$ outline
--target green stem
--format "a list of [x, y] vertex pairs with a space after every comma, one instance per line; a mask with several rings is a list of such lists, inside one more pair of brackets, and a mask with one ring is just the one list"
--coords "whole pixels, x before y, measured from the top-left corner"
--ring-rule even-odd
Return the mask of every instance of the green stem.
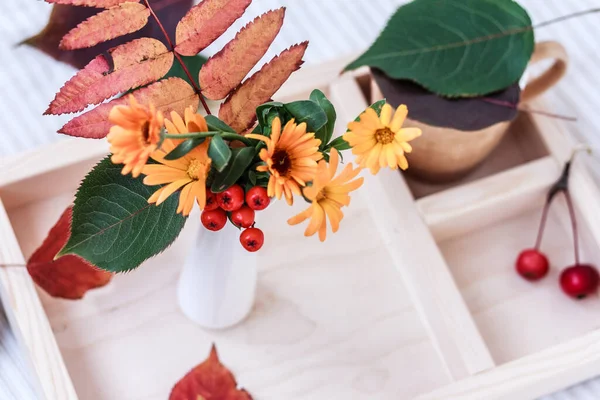
[[224, 140], [232, 141], [236, 140], [241, 142], [249, 146], [253, 146], [253, 142], [249, 139], [241, 135], [233, 133], [228, 132], [216, 131], [209, 131], [207, 132], [195, 132], [184, 134], [165, 134], [164, 138], [177, 139], [185, 139], [204, 138], [211, 137], [216, 135], [220, 135]]

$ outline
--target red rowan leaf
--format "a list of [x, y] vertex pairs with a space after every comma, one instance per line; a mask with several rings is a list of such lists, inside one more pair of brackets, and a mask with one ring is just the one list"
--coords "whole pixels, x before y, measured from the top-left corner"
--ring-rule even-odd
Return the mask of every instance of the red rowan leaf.
[[182, 19], [177, 26], [176, 33], [176, 50], [179, 54], [187, 56], [192, 56], [197, 54], [211, 44], [225, 32], [237, 19], [241, 17], [252, 0], [204, 0], [192, 8]]
[[[59, 44], [63, 36], [90, 17], [104, 10], [88, 7], [77, 7], [58, 4], [54, 6], [47, 25], [40, 33], [23, 41], [22, 43], [33, 47], [49, 55], [57, 60], [67, 63], [79, 69], [84, 67], [97, 56], [117, 46], [131, 41], [138, 38], [147, 37], [154, 38], [165, 42], [164, 35], [156, 21], [152, 18], [145, 27], [138, 31], [97, 45], [93, 47], [76, 50], [60, 50]], [[149, 0], [159, 18], [170, 37], [174, 37], [177, 24], [192, 6], [193, 0]]]
[[239, 85], [244, 78], [265, 54], [280, 30], [285, 16], [285, 7], [277, 10], [268, 12], [258, 17], [243, 28], [232, 41], [227, 44], [222, 50], [209, 59], [200, 72], [200, 84], [203, 93], [207, 98], [216, 100], [225, 98], [229, 93]]
[[[192, 106], [197, 109], [199, 105], [199, 98], [192, 87], [185, 81], [179, 78], [170, 78], [155, 83], [149, 86], [133, 92], [134, 97], [142, 104], [153, 104], [167, 116], [171, 111], [175, 111], [182, 115], [187, 107]], [[104, 138], [109, 132], [111, 125], [107, 118], [113, 106], [128, 104], [128, 100], [125, 96], [101, 105], [92, 110], [73, 119], [60, 129], [58, 132], [72, 136], [97, 139]]]
[[237, 383], [235, 378], [231, 372], [220, 362], [216, 348], [213, 344], [210, 355], [204, 362], [197, 366], [175, 385], [169, 397], [169, 400], [196, 400], [200, 399], [213, 400], [252, 400], [252, 396], [245, 390], [237, 388]]
[[109, 61], [104, 55], [100, 55], [78, 73], [62, 87], [48, 108], [45, 114], [61, 114], [81, 111], [91, 104], [98, 104], [110, 97], [122, 92], [154, 82], [168, 73], [173, 63], [174, 54], [166, 49], [163, 43], [155, 39], [147, 38], [142, 38], [120, 46], [109, 52], [112, 59], [112, 69]]
[[64, 36], [59, 45], [60, 49], [73, 50], [95, 46], [99, 43], [113, 39], [140, 30], [147, 24], [150, 14], [150, 10], [142, 4], [128, 2], [101, 12], [91, 17], [77, 26]]
[[42, 246], [35, 251], [28, 261], [27, 269], [35, 283], [52, 296], [68, 299], [81, 299], [88, 290], [104, 286], [111, 280], [112, 274], [96, 268], [80, 257], [72, 255], [63, 256], [55, 260], [54, 258], [67, 242], [71, 234], [72, 206], [65, 210], [56, 224], [50, 231]]
[[255, 109], [260, 105], [270, 100], [272, 97], [294, 71], [298, 70], [303, 63], [302, 59], [308, 45], [308, 41], [292, 46], [292, 47], [284, 51], [267, 64], [263, 66], [261, 70], [257, 72], [236, 89], [222, 105], [219, 112], [219, 118], [221, 119], [238, 132], [243, 132], [251, 126], [256, 119]]
[[139, 2], [139, 0], [46, 0], [48, 3], [65, 5], [82, 6], [101, 8], [108, 8], [119, 5], [123, 3], [130, 2]]

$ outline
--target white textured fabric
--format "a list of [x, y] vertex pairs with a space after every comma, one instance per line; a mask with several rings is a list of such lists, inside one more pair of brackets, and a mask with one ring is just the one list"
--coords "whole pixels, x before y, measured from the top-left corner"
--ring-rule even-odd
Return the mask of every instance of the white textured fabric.
[[[29, 48], [15, 48], [16, 43], [38, 32], [47, 21], [52, 6], [41, 1], [27, 0], [0, 0], [0, 53], [3, 57], [0, 66], [0, 157], [25, 151], [62, 139], [55, 133], [71, 116], [51, 117], [41, 116], [55, 93], [74, 73], [73, 69]], [[208, 49], [207, 53], [221, 46], [248, 20], [267, 10], [284, 6], [288, 8], [285, 26], [266, 57], [265, 61], [290, 45], [307, 39], [311, 41], [306, 57], [307, 64], [315, 64], [359, 51], [371, 43], [401, 0], [254, 0], [247, 14], [221, 39]], [[558, 40], [566, 46], [572, 62], [567, 77], [547, 95], [552, 112], [578, 117], [578, 123], [565, 123], [574, 135], [600, 148], [600, 139], [597, 134], [600, 116], [597, 110], [600, 105], [598, 66], [600, 62], [599, 46], [600, 26], [596, 14], [543, 28], [536, 32], [536, 40]], [[4, 319], [0, 317], [0, 400], [35, 400], [28, 377], [13, 337]], [[535, 24], [577, 11], [600, 6], [600, 0], [521, 0], [522, 4], [530, 11]], [[546, 400], [600, 400], [600, 379], [594, 379], [543, 399]]]

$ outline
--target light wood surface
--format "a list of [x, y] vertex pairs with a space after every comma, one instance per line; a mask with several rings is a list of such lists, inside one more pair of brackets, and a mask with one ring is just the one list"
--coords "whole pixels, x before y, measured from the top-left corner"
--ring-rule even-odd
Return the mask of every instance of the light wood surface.
[[62, 359], [45, 312], [36, 293], [36, 289], [24, 266], [25, 261], [3, 205], [0, 200], [0, 294], [4, 308], [15, 335], [22, 348], [25, 359], [38, 378], [33, 382], [41, 400], [73, 400], [77, 399], [75, 392]]
[[[570, 362], [564, 352], [573, 350], [581, 354], [597, 332], [598, 299], [577, 303], [560, 294], [556, 285], [558, 268], [570, 262], [571, 250], [563, 203], [554, 206], [545, 243], [554, 263], [551, 277], [538, 286], [523, 281], [511, 270], [515, 255], [534, 240], [544, 190], [565, 154], [564, 134], [545, 127], [540, 134], [553, 157], [549, 159], [546, 150], [511, 158], [510, 165], [499, 163], [475, 180], [468, 178], [454, 189], [407, 184], [398, 173], [388, 171], [374, 177], [365, 172], [366, 186], [354, 196], [339, 233], [329, 238], [326, 244], [302, 237], [303, 227], [289, 227], [284, 221], [305, 206], [299, 203], [291, 208], [280, 202], [272, 206], [263, 227], [268, 240], [260, 257], [258, 301], [248, 321], [227, 331], [206, 331], [195, 326], [177, 310], [175, 290], [179, 269], [199, 220], [194, 214], [175, 246], [131, 274], [118, 276], [109, 286], [89, 293], [83, 301], [75, 302], [53, 299], [39, 292], [43, 308], [31, 302], [26, 310], [7, 304], [21, 318], [37, 313], [41, 316], [20, 340], [40, 344], [37, 330], [46, 314], [79, 399], [89, 400], [163, 400], [176, 380], [205, 357], [212, 342], [216, 342], [224, 361], [256, 398], [277, 400], [324, 399], [408, 399], [434, 391], [427, 399], [480, 398], [483, 390], [494, 398], [516, 399], [546, 393], [599, 372], [595, 350], [586, 358], [539, 373], [540, 365]], [[0, 197], [8, 199], [6, 210], [24, 256], [30, 256], [72, 198], [79, 180], [106, 149], [75, 140], [54, 147], [52, 153], [41, 151], [22, 160], [19, 178], [1, 177]], [[352, 119], [367, 105], [359, 87], [349, 76], [324, 88], [338, 107], [340, 121]], [[598, 192], [579, 167], [574, 169], [574, 197], [583, 222], [597, 203]], [[42, 368], [46, 359], [61, 363], [60, 354], [41, 355], [29, 346], [28, 351], [41, 382], [52, 382], [47, 392], [52, 393], [56, 367]], [[586, 260], [598, 261], [598, 227], [582, 225]], [[31, 282], [22, 269], [24, 282], [2, 282], [19, 299], [36, 297], [16, 289]], [[500, 188], [522, 173], [524, 178], [503, 199]], [[528, 376], [514, 385], [514, 376]], [[521, 152], [518, 145], [506, 149]], [[293, 99], [292, 92], [280, 96]], [[59, 381], [69, 381], [62, 373]]]
[[[430, 232], [421, 218], [408, 187], [402, 180], [397, 171], [383, 170], [375, 177], [368, 177], [362, 191], [368, 193], [373, 202], [370, 212], [386, 246], [404, 280], [408, 290], [439, 353], [441, 361], [446, 367], [451, 378], [456, 380], [492, 367], [494, 363], [451, 276]], [[332, 85], [331, 96], [341, 120], [351, 120], [368, 106], [355, 80], [349, 76]], [[406, 251], [408, 247], [412, 247], [412, 251]]]

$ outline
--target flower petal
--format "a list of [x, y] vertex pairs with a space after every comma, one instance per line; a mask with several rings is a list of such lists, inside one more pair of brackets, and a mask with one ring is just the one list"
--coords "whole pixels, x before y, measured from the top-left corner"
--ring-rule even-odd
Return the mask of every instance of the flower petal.
[[407, 105], [400, 105], [396, 111], [389, 127], [392, 131], [393, 132], [398, 132], [401, 128], [408, 114], [408, 110], [406, 106]]

